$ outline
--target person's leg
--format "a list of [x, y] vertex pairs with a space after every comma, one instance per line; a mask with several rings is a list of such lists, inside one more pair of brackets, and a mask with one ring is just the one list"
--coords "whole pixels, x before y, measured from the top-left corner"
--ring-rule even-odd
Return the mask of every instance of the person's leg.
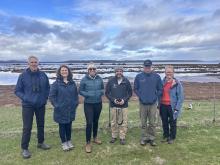
[[149, 105], [148, 112], [147, 110], [147, 115], [149, 122], [149, 124], [147, 130], [147, 140], [149, 140], [153, 141], [155, 139], [156, 129], [156, 118], [157, 104], [153, 104], [155, 105]]
[[25, 107], [22, 107], [22, 115], [23, 125], [23, 129], [21, 143], [21, 148], [26, 150], [28, 149], [31, 136], [31, 133], [33, 121], [34, 110], [30, 107], [29, 108]]
[[45, 115], [45, 106], [43, 106], [43, 107], [35, 109], [36, 122], [37, 126], [37, 133], [38, 143], [41, 144], [44, 142], [44, 131]]
[[173, 112], [171, 106], [169, 108], [169, 118], [170, 132], [170, 139], [174, 140], [176, 137], [176, 128], [177, 120], [174, 120], [173, 117]]
[[163, 130], [163, 136], [164, 140], [165, 138], [169, 138], [169, 132], [168, 117], [168, 112], [169, 110], [166, 105], [161, 105], [160, 108], [160, 114], [162, 122]]
[[71, 139], [72, 126], [72, 122], [65, 124], [66, 133], [66, 137], [67, 141], [70, 141]]
[[65, 124], [63, 124], [59, 123], [59, 132], [60, 138], [62, 143], [65, 143], [67, 141], [66, 137]]
[[119, 133], [120, 139], [125, 139], [128, 128], [127, 123], [128, 125], [128, 109], [126, 108], [124, 108], [120, 111], [122, 111], [123, 122], [120, 126], [119, 124]]
[[100, 115], [102, 108], [102, 103], [96, 103], [95, 105], [94, 103], [94, 107], [93, 111], [94, 109], [93, 124], [93, 137], [94, 139], [97, 138], [98, 128], [98, 124]]
[[93, 124], [92, 126], [93, 122], [93, 117], [94, 113], [93, 112], [93, 108], [92, 104], [86, 103], [84, 103], [84, 110], [86, 121], [86, 143], [90, 143], [91, 139], [92, 128]]
[[111, 124], [112, 138], [117, 138], [118, 134], [118, 127], [116, 119], [116, 108], [111, 108]]
[[141, 144], [143, 145], [146, 143], [143, 141], [147, 140], [147, 106], [140, 103], [139, 104], [139, 112], [141, 123]]

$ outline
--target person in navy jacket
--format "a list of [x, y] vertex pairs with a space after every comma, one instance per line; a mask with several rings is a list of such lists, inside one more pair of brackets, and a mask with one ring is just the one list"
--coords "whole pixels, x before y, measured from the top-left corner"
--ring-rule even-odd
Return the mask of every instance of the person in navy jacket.
[[54, 121], [58, 123], [59, 125], [59, 133], [62, 144], [62, 148], [64, 151], [68, 151], [74, 147], [71, 141], [72, 123], [75, 119], [76, 109], [78, 105], [78, 93], [76, 84], [73, 80], [73, 76], [71, 71], [69, 67], [65, 65], [61, 65], [63, 66], [60, 66], [57, 72], [57, 76], [56, 81], [52, 84], [49, 96], [49, 98], [54, 108]]
[[162, 90], [162, 81], [159, 75], [153, 71], [152, 66], [152, 61], [150, 60], [146, 60], [145, 59], [144, 64], [143, 72], [138, 74], [135, 78], [134, 85], [134, 91], [138, 97], [139, 98], [141, 126], [142, 130], [142, 132], [140, 144], [144, 146], [146, 143], [150, 143], [151, 146], [156, 146], [155, 140], [156, 130], [156, 116], [158, 103], [160, 96], [161, 98]]
[[50, 149], [50, 146], [44, 143], [44, 137], [45, 109], [45, 105], [46, 105], [49, 93], [50, 86], [49, 85], [49, 81], [47, 75], [38, 69], [39, 62], [38, 58], [34, 56], [30, 56], [28, 59], [28, 68], [23, 71], [19, 76], [15, 89], [15, 94], [21, 99], [22, 103], [22, 110], [23, 130], [21, 144], [23, 158], [30, 158], [31, 154], [29, 150], [28, 149], [30, 140], [34, 113], [36, 117], [37, 129], [37, 133], [38, 143], [37, 147], [43, 149]]

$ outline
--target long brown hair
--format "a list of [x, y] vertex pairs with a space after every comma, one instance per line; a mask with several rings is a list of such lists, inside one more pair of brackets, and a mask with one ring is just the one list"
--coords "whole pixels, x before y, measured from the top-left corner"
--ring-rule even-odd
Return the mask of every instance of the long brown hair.
[[57, 78], [58, 79], [63, 80], [63, 78], [60, 72], [61, 70], [61, 68], [66, 68], [68, 70], [68, 74], [67, 79], [69, 81], [71, 81], [73, 77], [73, 75], [70, 69], [67, 65], [61, 65], [58, 69], [56, 74]]

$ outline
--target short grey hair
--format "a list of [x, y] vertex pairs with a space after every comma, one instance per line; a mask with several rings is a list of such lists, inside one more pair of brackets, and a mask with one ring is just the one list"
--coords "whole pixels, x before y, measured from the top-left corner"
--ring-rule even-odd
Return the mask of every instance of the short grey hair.
[[166, 65], [165, 67], [165, 71], [168, 69], [172, 69], [173, 71], [174, 72], [175, 72], [174, 67], [171, 65]]
[[32, 55], [28, 57], [28, 61], [29, 63], [32, 58], [33, 58], [37, 60], [39, 63], [39, 60], [36, 56]]

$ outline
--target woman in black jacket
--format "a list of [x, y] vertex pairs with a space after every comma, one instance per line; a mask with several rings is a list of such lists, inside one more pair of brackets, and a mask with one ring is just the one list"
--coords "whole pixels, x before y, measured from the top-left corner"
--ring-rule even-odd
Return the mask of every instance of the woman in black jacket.
[[72, 74], [70, 68], [65, 65], [61, 65], [57, 72], [57, 77], [56, 81], [52, 84], [50, 91], [49, 98], [54, 108], [54, 119], [59, 125], [59, 132], [62, 144], [62, 148], [64, 151], [68, 151], [74, 147], [72, 143], [71, 142], [71, 135], [72, 123], [75, 119], [76, 107], [77, 109], [78, 103], [78, 96], [77, 87], [75, 83], [72, 78]]

